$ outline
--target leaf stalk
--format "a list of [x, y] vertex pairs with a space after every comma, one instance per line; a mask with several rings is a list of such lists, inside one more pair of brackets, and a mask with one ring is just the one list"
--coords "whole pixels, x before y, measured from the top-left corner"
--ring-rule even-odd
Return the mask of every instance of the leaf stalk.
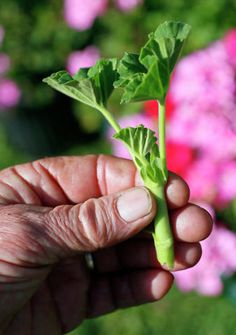
[[158, 100], [159, 111], [158, 120], [158, 136], [159, 148], [161, 164], [162, 174], [163, 172], [164, 181], [167, 182], [168, 176], [167, 164], [166, 153], [166, 138], [165, 119], [166, 110], [165, 107], [165, 99], [163, 102], [159, 102]]
[[113, 116], [105, 107], [101, 106], [98, 105], [97, 108], [102, 114], [111, 126], [115, 131], [116, 133], [120, 131], [121, 129], [120, 125], [118, 123]]

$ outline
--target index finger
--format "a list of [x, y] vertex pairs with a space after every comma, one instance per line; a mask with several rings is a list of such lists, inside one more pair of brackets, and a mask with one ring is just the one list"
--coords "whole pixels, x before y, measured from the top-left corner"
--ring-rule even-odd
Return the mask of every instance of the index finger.
[[[14, 198], [14, 203], [23, 203], [40, 204], [48, 206], [54, 206], [64, 204], [80, 203], [85, 201], [90, 198], [102, 196], [121, 191], [142, 184], [139, 174], [136, 169], [133, 162], [129, 160], [105, 155], [89, 155], [85, 156], [74, 156], [64, 157], [46, 158], [35, 161], [31, 163], [24, 164], [3, 170], [0, 174], [0, 195], [6, 192], [6, 187], [9, 186], [7, 190], [8, 198], [8, 203]], [[189, 196], [189, 189], [185, 182], [179, 177], [171, 173], [166, 191], [168, 203], [170, 208], [177, 208], [183, 206], [188, 202]]]

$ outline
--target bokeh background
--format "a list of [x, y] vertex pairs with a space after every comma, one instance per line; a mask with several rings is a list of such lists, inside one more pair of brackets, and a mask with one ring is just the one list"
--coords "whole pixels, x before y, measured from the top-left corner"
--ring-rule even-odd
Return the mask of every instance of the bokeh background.
[[[167, 147], [169, 168], [183, 176], [191, 186], [191, 200], [207, 209], [214, 218], [214, 230], [210, 238], [203, 242], [203, 258], [195, 268], [176, 274], [176, 286], [164, 300], [160, 302], [117, 312], [110, 315], [86, 322], [71, 334], [94, 335], [115, 334], [136, 335], [154, 334], [233, 335], [236, 328], [236, 122], [236, 0], [201, 0], [197, 1], [177, 0], [38, 0], [0, 0], [0, 168], [46, 156], [65, 155], [77, 155], [91, 153], [112, 153], [127, 158], [127, 154], [118, 144], [110, 140], [111, 130], [98, 113], [54, 91], [41, 82], [43, 78], [61, 69], [66, 69], [73, 74], [80, 68], [93, 65], [99, 57], [121, 57], [125, 51], [137, 52], [146, 40], [149, 32], [155, 30], [158, 24], [166, 20], [179, 20], [189, 23], [192, 27], [191, 34], [185, 46], [182, 57], [174, 72], [167, 101]], [[157, 103], [153, 101], [142, 104], [119, 105], [119, 91], [110, 100], [109, 109], [119, 118], [122, 125], [136, 125], [141, 123], [156, 130]]]

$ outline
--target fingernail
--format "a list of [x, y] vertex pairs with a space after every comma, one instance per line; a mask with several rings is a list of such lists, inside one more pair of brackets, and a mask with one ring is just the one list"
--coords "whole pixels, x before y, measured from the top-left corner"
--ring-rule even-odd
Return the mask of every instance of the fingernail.
[[131, 222], [139, 219], [149, 214], [151, 210], [152, 206], [152, 200], [150, 195], [148, 191], [144, 188], [140, 187], [136, 187], [123, 193], [118, 199], [117, 204], [117, 209], [119, 214], [122, 219], [128, 222]]

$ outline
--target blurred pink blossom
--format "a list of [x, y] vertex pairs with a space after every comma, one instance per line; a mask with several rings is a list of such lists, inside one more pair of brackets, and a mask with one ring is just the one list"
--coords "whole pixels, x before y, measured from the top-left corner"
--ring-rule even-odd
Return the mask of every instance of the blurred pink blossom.
[[139, 5], [143, 3], [143, 0], [116, 0], [116, 4], [119, 9], [123, 11], [127, 11], [131, 10]]
[[205, 157], [194, 160], [186, 173], [185, 178], [190, 188], [191, 194], [191, 198], [195, 200], [200, 200], [205, 201], [213, 204], [217, 196], [218, 186], [218, 180], [219, 166], [215, 163]]
[[99, 58], [100, 57], [100, 53], [98, 49], [94, 46], [89, 46], [83, 50], [77, 51], [72, 52], [69, 56], [67, 62], [67, 69], [72, 75], [74, 74], [81, 68], [93, 66]]
[[205, 153], [209, 160], [212, 159], [227, 159], [230, 157], [236, 156], [236, 128], [234, 124], [236, 121], [236, 115], [234, 122], [230, 120], [230, 116], [227, 118], [219, 112], [215, 114], [208, 112], [202, 113], [198, 111], [197, 106], [191, 106], [183, 103], [183, 105], [179, 104], [176, 108], [175, 112], [170, 120], [168, 127], [168, 135], [171, 140], [178, 143], [187, 144], [192, 147], [201, 150], [201, 153]]
[[187, 292], [188, 291], [195, 290], [202, 294], [212, 296], [220, 294], [222, 292], [223, 286], [221, 279], [221, 275], [232, 275], [236, 270], [236, 259], [235, 255], [236, 245], [236, 234], [230, 231], [222, 224], [215, 224], [212, 233], [209, 238], [201, 243], [203, 254], [198, 264], [193, 268], [183, 271], [175, 273], [176, 282], [178, 287], [183, 291]]
[[222, 205], [227, 204], [235, 198], [236, 198], [236, 161], [227, 161], [220, 165], [222, 166], [219, 176], [218, 187], [218, 202], [222, 204]]
[[236, 68], [236, 29], [231, 29], [226, 35], [224, 39], [225, 47], [227, 53], [229, 58], [229, 60]]
[[194, 53], [182, 59], [177, 66], [171, 83], [170, 92], [171, 97], [174, 103], [175, 109], [169, 121], [168, 128], [168, 137], [171, 141], [187, 145], [193, 148], [197, 154], [187, 172], [186, 178], [191, 190], [191, 195], [194, 200], [199, 199], [208, 201], [218, 207], [226, 206], [232, 200], [236, 197], [236, 105], [235, 94], [236, 90], [235, 71], [230, 61], [226, 46], [228, 41], [233, 49], [235, 35], [235, 31], [232, 31], [225, 40], [217, 42], [207, 48]]
[[6, 72], [7, 72], [10, 66], [10, 60], [9, 56], [3, 53], [0, 53], [0, 76], [4, 74]]
[[221, 208], [226, 206], [231, 201], [236, 198], [236, 161], [232, 160], [227, 160], [215, 161], [206, 155], [201, 158], [195, 159], [189, 167], [184, 176], [190, 188], [191, 192], [191, 198], [195, 200], [199, 200], [206, 201], [210, 204], [214, 204], [216, 207]]
[[19, 87], [17, 86], [15, 82], [9, 79], [1, 79], [0, 82], [0, 107], [1, 109], [5, 109], [13, 107], [18, 104], [18, 103], [20, 99], [20, 95], [21, 95]]
[[65, 0], [64, 5], [64, 15], [65, 19], [69, 26], [80, 31], [88, 29], [92, 26], [94, 21], [96, 17], [101, 15], [107, 10], [108, 0]]
[[234, 105], [234, 90], [235, 86], [234, 75], [234, 70], [229, 62], [227, 53], [223, 42], [219, 41], [205, 49], [193, 53], [181, 60], [177, 66], [171, 83], [170, 91], [173, 102], [181, 105], [186, 104], [197, 108], [198, 113], [203, 113], [207, 112], [212, 113], [221, 113], [221, 107], [228, 113]]
[[4, 28], [1, 26], [0, 27], [0, 46], [4, 38], [5, 32]]

